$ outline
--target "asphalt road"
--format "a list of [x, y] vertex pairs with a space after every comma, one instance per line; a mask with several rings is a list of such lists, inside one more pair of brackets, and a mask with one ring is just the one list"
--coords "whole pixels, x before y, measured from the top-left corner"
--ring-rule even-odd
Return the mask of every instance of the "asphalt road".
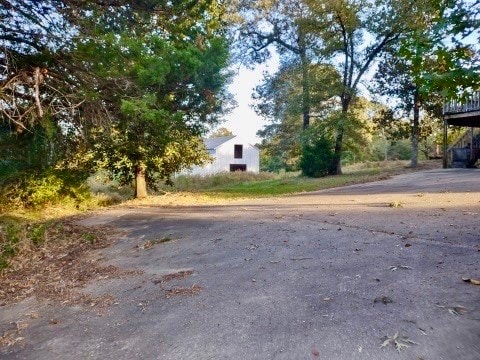
[[[93, 295], [112, 294], [117, 302], [102, 313], [83, 307], [58, 307], [29, 300], [14, 306], [0, 308], [0, 321], [10, 321], [34, 308], [40, 314], [25, 331], [23, 345], [0, 351], [1, 359], [334, 359], [480, 360], [480, 287], [463, 281], [462, 276], [480, 278], [480, 171], [473, 169], [448, 169], [405, 174], [385, 181], [272, 199], [241, 201], [212, 206], [118, 208], [99, 213], [82, 221], [85, 225], [110, 224], [129, 233], [98, 254], [107, 263], [127, 269], [141, 269], [144, 274], [94, 281], [84, 291]], [[408, 346], [398, 351], [394, 346], [395, 340]]]

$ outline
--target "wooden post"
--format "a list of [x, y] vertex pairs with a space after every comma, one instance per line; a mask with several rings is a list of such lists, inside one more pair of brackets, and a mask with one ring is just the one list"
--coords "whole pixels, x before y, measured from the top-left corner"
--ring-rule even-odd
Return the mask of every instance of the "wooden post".
[[470, 129], [471, 138], [470, 136], [471, 140], [470, 141], [470, 160], [473, 160], [474, 158], [473, 148], [474, 136], [474, 129], [472, 126]]
[[444, 117], [443, 139], [443, 168], [445, 168], [445, 170], [448, 166], [448, 162], [447, 145], [447, 138], [448, 126], [447, 121]]

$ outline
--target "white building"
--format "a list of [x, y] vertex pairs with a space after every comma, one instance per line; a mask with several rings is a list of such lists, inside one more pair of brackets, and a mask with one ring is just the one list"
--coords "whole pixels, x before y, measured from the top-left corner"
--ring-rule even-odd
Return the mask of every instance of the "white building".
[[236, 136], [229, 136], [227, 137], [222, 137], [206, 139], [205, 144], [206, 148], [213, 159], [213, 162], [200, 166], [195, 166], [189, 171], [185, 173], [192, 175], [207, 175], [222, 172], [247, 171], [258, 173], [259, 171], [259, 150], [254, 146], [244, 141]]

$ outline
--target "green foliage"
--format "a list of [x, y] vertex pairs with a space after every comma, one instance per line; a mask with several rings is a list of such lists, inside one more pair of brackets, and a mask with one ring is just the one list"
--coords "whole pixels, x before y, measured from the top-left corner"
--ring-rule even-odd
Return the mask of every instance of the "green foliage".
[[300, 166], [303, 175], [316, 178], [326, 176], [332, 172], [332, 161], [335, 155], [333, 141], [324, 133], [320, 133], [317, 131], [310, 130], [305, 136], [300, 161]]
[[16, 254], [18, 245], [20, 238], [19, 233], [20, 227], [17, 223], [9, 221], [5, 221], [3, 218], [2, 225], [0, 225], [0, 271], [8, 266], [8, 260]]
[[[298, 172], [282, 172], [278, 174], [266, 173], [255, 174], [246, 172], [226, 173], [204, 177], [198, 176], [176, 178], [174, 190], [189, 192], [194, 192], [212, 199], [223, 198], [234, 198], [257, 197], [273, 196], [319, 190], [371, 181], [384, 180], [390, 175], [411, 171], [406, 161], [391, 161], [387, 162], [365, 162], [345, 167], [345, 174], [318, 178], [301, 177]], [[173, 201], [182, 194], [173, 192], [171, 196]]]
[[388, 151], [388, 153], [389, 159], [396, 160], [406, 160], [411, 158], [412, 152], [412, 148], [410, 140], [405, 139], [403, 140], [393, 141]]
[[13, 216], [2, 216], [0, 219], [0, 271], [8, 266], [10, 259], [23, 249], [28, 246], [38, 247], [44, 243], [46, 239], [46, 233], [52, 223], [48, 221], [42, 222], [27, 221]]
[[233, 133], [228, 129], [224, 127], [220, 127], [212, 133], [210, 134], [210, 138], [215, 138], [224, 137], [233, 136]]
[[280, 155], [276, 154], [270, 154], [267, 148], [262, 148], [260, 151], [260, 171], [271, 172], [278, 172], [282, 170], [287, 170], [287, 165]]
[[[308, 66], [308, 83], [309, 93], [308, 100], [304, 98], [302, 67], [296, 63], [283, 65], [275, 75], [266, 75], [262, 84], [256, 88], [254, 96], [257, 100], [255, 112], [272, 122], [257, 133], [263, 139], [260, 146], [261, 152], [261, 168], [266, 171], [277, 171], [281, 169], [288, 171], [297, 171], [301, 152], [301, 135], [303, 131], [303, 116], [305, 102], [308, 101], [309, 116], [315, 114], [322, 119], [328, 116], [334, 106], [333, 98], [339, 86], [339, 74], [332, 66], [324, 64], [317, 64]], [[316, 123], [313, 119], [310, 123]]]
[[[0, 99], [3, 105], [0, 109], [0, 171], [2, 184], [18, 182], [33, 189], [8, 187], [18, 203], [34, 206], [54, 201], [56, 196], [66, 191], [64, 176], [49, 176], [46, 170], [56, 168], [95, 171], [95, 165], [105, 168], [128, 184], [140, 167], [146, 172], [147, 183], [154, 184], [155, 179], [166, 178], [183, 167], [202, 162], [206, 157], [199, 144], [199, 138], [228, 108], [229, 95], [223, 90], [230, 73], [224, 70], [228, 65], [228, 46], [224, 35], [222, 2], [207, 0], [174, 2], [161, 0], [121, 3], [50, 1], [40, 5], [31, 0], [22, 1], [8, 0], [0, 5], [0, 13], [11, 25], [0, 24], [0, 41], [5, 48], [5, 54], [0, 60]], [[29, 173], [39, 175], [39, 179], [29, 178]], [[33, 30], [25, 34], [24, 28]]]
[[[108, 26], [97, 26], [97, 36], [86, 47], [101, 43], [107, 54], [122, 53], [122, 58], [100, 55], [101, 61], [96, 61], [96, 72], [105, 79], [118, 77], [129, 84], [121, 97], [108, 99], [115, 110], [115, 119], [107, 125], [92, 130], [90, 140], [94, 147], [88, 152], [95, 169], [105, 169], [122, 184], [131, 184], [133, 180], [143, 176], [150, 187], [154, 189], [159, 180], [169, 180], [172, 174], [192, 165], [199, 165], [208, 160], [201, 137], [211, 125], [216, 124], [222, 113], [227, 110], [228, 96], [224, 88], [230, 74], [224, 70], [228, 64], [228, 46], [220, 30], [212, 28], [209, 18], [204, 16], [205, 7], [201, 12], [193, 5], [184, 9], [180, 20], [188, 22], [196, 20], [195, 28], [182, 27], [180, 23], [161, 23], [161, 28], [152, 27], [151, 23], [159, 20], [149, 12], [140, 12], [149, 21], [142, 23], [119, 22], [114, 34]], [[172, 11], [177, 11], [176, 7], [182, 5], [172, 4]]]
[[4, 182], [0, 194], [0, 206], [4, 209], [15, 207], [36, 208], [42, 207], [47, 205], [70, 202], [77, 204], [89, 198], [90, 194], [85, 183], [86, 177], [85, 173], [81, 172], [77, 172], [67, 169], [62, 170], [49, 168], [40, 172], [18, 174], [9, 180]]
[[445, 98], [458, 98], [473, 88], [478, 88], [479, 84], [480, 65], [478, 61], [478, 44], [471, 39], [480, 36], [480, 17], [479, 2], [467, 0], [449, 1], [434, 1], [417, 2], [413, 7], [407, 5], [410, 11], [407, 29], [401, 39], [398, 57], [408, 60], [410, 74], [418, 86], [421, 96], [428, 96], [433, 92], [439, 93]]

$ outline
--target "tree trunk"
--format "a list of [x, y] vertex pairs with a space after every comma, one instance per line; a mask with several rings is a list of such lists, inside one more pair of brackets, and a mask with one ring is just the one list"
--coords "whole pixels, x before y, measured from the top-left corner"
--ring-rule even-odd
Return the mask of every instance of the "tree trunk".
[[337, 134], [335, 144], [334, 154], [333, 165], [331, 170], [331, 174], [334, 175], [341, 175], [342, 173], [341, 156], [343, 148], [343, 137], [344, 133], [343, 126], [342, 126], [337, 130]]
[[[344, 125], [340, 123], [337, 130], [337, 134], [335, 142], [334, 157], [332, 164], [332, 168], [330, 170], [330, 175], [341, 175], [342, 173], [341, 154], [342, 156], [343, 147]], [[341, 97], [342, 105], [342, 118], [341, 122], [346, 121], [345, 118], [347, 117], [350, 100], [350, 96], [344, 92]]]
[[144, 198], [148, 196], [146, 183], [145, 174], [145, 166], [143, 163], [139, 163], [135, 168], [135, 197], [138, 198]]
[[309, 64], [306, 52], [306, 48], [304, 36], [303, 34], [300, 34], [299, 43], [300, 51], [300, 55], [302, 70], [302, 102], [303, 124], [303, 128], [304, 130], [308, 128], [310, 124], [310, 92], [308, 74], [308, 70]]
[[411, 142], [412, 144], [411, 167], [416, 168], [418, 164], [418, 158], [419, 136], [419, 117], [420, 109], [419, 92], [417, 87], [415, 90], [414, 97], [413, 120], [412, 132], [411, 136], [412, 136]]

